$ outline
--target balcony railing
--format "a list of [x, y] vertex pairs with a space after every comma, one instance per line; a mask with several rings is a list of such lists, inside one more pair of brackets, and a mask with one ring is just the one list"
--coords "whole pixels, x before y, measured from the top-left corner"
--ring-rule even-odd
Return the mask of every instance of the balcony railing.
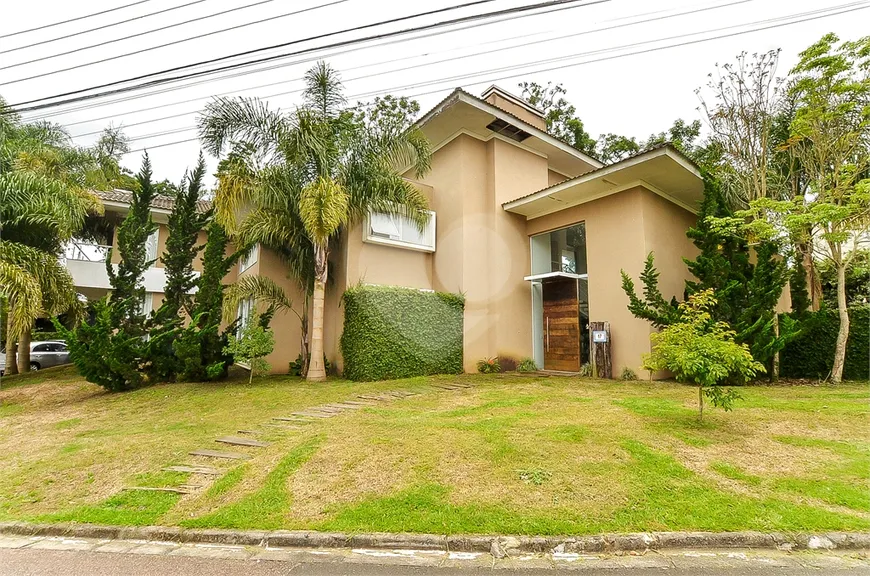
[[95, 244], [82, 243], [71, 241], [65, 248], [64, 253], [64, 257], [69, 260], [92, 262], [105, 262], [110, 246]]

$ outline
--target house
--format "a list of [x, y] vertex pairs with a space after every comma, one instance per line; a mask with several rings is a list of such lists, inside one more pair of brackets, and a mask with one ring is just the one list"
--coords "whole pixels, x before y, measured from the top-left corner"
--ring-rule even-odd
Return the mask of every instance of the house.
[[[614, 371], [627, 366], [641, 373], [641, 355], [649, 351], [650, 324], [631, 316], [621, 286], [620, 269], [637, 279], [648, 252], [655, 252], [662, 294], [681, 296], [687, 273], [682, 257], [693, 257], [696, 250], [684, 233], [695, 222], [704, 187], [698, 168], [671, 145], [660, 146], [607, 166], [547, 134], [542, 111], [494, 85], [478, 97], [457, 88], [416, 123], [432, 143], [432, 170], [418, 181], [409, 170], [403, 175], [414, 182], [429, 199], [433, 218], [422, 232], [404, 218], [375, 214], [343, 233], [338, 249], [332, 253], [325, 314], [326, 357], [341, 367], [339, 343], [343, 322], [341, 296], [347, 287], [360, 283], [392, 285], [465, 294], [464, 343], [464, 370], [474, 371], [477, 360], [486, 357], [534, 358], [540, 368], [576, 372], [589, 358], [589, 321], [610, 322]], [[295, 302], [300, 300], [298, 290], [274, 252], [259, 248], [230, 274], [228, 282], [243, 274], [262, 274], [282, 283]], [[276, 372], [283, 372], [299, 352], [300, 326], [295, 314], [287, 313], [275, 317], [276, 350], [268, 359]], [[109, 287], [104, 271], [84, 272], [92, 264], [71, 259], [67, 262], [83, 295], [98, 296]], [[153, 205], [154, 218], [161, 226], [147, 249], [158, 255], [164, 247], [171, 201], [163, 198]], [[162, 300], [162, 272], [159, 260], [144, 278], [151, 301], [145, 308], [156, 308]], [[125, 210], [124, 193], [114, 192], [103, 195], [107, 212]]]

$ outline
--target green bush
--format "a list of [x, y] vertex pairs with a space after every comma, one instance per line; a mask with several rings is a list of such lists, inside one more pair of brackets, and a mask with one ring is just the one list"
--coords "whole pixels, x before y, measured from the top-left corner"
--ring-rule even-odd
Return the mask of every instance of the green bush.
[[[780, 356], [780, 376], [790, 378], [826, 378], [830, 375], [833, 365], [834, 351], [839, 325], [839, 317], [836, 309], [823, 309], [816, 312], [808, 313], [801, 318], [799, 335], [787, 344]], [[868, 365], [868, 350], [870, 350], [870, 306], [857, 306], [849, 308], [850, 320], [850, 327], [843, 378], [855, 380], [867, 380], [870, 376], [870, 365]]]
[[31, 342], [43, 341], [62, 340], [64, 339], [63, 334], [59, 332], [55, 331], [34, 331], [31, 335]]
[[477, 366], [478, 372], [485, 374], [498, 373], [502, 371], [502, 368], [498, 357], [493, 358], [485, 358], [477, 362]]
[[523, 358], [518, 364], [516, 370], [522, 373], [534, 372], [538, 370], [538, 368], [534, 360], [530, 358]]
[[628, 367], [624, 367], [622, 371], [620, 376], [620, 380], [625, 381], [635, 381], [639, 379], [635, 371]]
[[378, 380], [444, 373], [460, 373], [463, 369], [463, 318], [464, 300], [463, 296], [447, 293], [425, 292], [408, 288], [373, 286], [357, 286], [347, 290], [344, 295], [345, 320], [340, 344], [344, 360], [344, 375], [351, 380]]

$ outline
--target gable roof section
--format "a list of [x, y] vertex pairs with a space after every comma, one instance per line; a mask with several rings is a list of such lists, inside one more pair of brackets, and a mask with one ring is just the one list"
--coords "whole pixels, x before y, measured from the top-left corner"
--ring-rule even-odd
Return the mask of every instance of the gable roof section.
[[502, 204], [505, 211], [525, 215], [528, 220], [622, 191], [635, 186], [643, 186], [687, 210], [696, 213], [703, 194], [703, 180], [700, 170], [696, 164], [671, 144], [666, 143], [625, 158], [612, 164], [594, 169], [575, 177]]
[[[133, 197], [133, 193], [126, 190], [115, 189], [108, 191], [93, 191], [106, 205], [126, 208], [131, 204]], [[168, 196], [159, 194], [152, 200], [151, 209], [160, 211], [171, 212], [174, 207], [174, 199]], [[211, 201], [201, 200], [197, 204], [197, 212], [204, 213], [210, 209], [212, 205]]]
[[485, 101], [490, 95], [494, 93], [503, 98], [523, 108], [531, 113], [543, 118], [545, 114], [543, 110], [510, 93], [494, 84], [483, 92], [480, 98]]
[[520, 128], [546, 145], [556, 149], [560, 152], [588, 165], [596, 168], [604, 165], [600, 161], [572, 147], [561, 140], [530, 124], [513, 114], [478, 97], [471, 94], [461, 88], [457, 88], [418, 120], [415, 125], [422, 128], [458, 103], [464, 103], [486, 113], [510, 123]]

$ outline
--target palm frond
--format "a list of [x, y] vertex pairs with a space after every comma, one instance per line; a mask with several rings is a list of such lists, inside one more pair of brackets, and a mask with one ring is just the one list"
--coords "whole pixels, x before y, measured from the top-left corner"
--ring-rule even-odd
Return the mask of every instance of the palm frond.
[[217, 157], [221, 154], [225, 147], [236, 141], [242, 141], [254, 147], [261, 157], [267, 157], [275, 151], [275, 143], [283, 141], [287, 131], [286, 119], [278, 112], [270, 110], [266, 103], [256, 98], [217, 98], [206, 105], [205, 111], [197, 119], [199, 138], [208, 152]]
[[224, 293], [223, 310], [223, 322], [230, 323], [236, 320], [238, 306], [240, 302], [249, 299], [268, 305], [273, 311], [293, 310], [292, 300], [288, 297], [282, 287], [269, 278], [261, 276], [244, 276], [231, 285], [227, 287]]
[[347, 102], [343, 92], [343, 85], [340, 78], [340, 73], [324, 61], [319, 61], [305, 73], [305, 79], [306, 87], [303, 93], [303, 98], [307, 107], [317, 112], [323, 118], [334, 118], [342, 111]]
[[299, 215], [304, 228], [313, 242], [319, 244], [325, 244], [339, 229], [347, 221], [349, 196], [340, 184], [331, 179], [321, 177], [303, 188], [299, 204]]

